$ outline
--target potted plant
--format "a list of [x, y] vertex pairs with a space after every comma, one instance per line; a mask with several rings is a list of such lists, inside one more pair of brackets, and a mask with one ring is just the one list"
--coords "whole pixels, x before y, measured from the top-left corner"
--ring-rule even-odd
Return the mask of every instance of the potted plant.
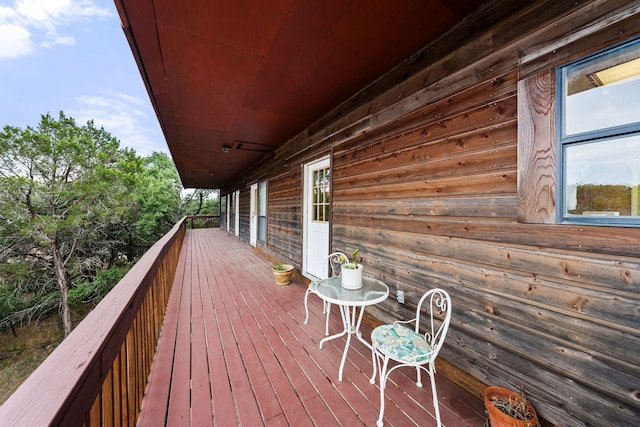
[[535, 427], [539, 425], [536, 412], [532, 405], [526, 399], [523, 392], [517, 393], [502, 387], [490, 386], [485, 389], [484, 394], [484, 404], [489, 416], [490, 427]]
[[359, 255], [359, 249], [355, 249], [351, 255], [351, 260], [347, 259], [341, 268], [342, 283], [342, 287], [346, 289], [359, 289], [362, 285], [362, 274], [363, 266], [358, 263], [362, 261], [362, 259]]
[[272, 270], [277, 285], [287, 285], [290, 283], [294, 268], [293, 265], [287, 264], [283, 264], [279, 261], [273, 265]]

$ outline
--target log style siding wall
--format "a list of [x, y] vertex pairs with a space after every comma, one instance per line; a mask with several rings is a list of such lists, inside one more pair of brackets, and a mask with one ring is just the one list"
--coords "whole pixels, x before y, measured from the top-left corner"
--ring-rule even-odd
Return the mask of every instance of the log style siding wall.
[[635, 426], [640, 416], [640, 228], [555, 224], [555, 66], [640, 34], [640, 4], [621, 0], [520, 2], [501, 0], [490, 2], [448, 34], [366, 88], [301, 133], [223, 192], [240, 189], [241, 238], [248, 242], [249, 185], [263, 179], [268, 181], [268, 240], [261, 250], [302, 267], [303, 187], [302, 165], [331, 153], [332, 187], [331, 249], [340, 250], [360, 249], [367, 274], [383, 279], [393, 291], [404, 290], [407, 303], [399, 304], [392, 297], [371, 312], [383, 322], [410, 317], [419, 296], [435, 285], [451, 292], [454, 308], [451, 327], [442, 355], [447, 361], [486, 384], [523, 388], [541, 416], [554, 423], [570, 426]]

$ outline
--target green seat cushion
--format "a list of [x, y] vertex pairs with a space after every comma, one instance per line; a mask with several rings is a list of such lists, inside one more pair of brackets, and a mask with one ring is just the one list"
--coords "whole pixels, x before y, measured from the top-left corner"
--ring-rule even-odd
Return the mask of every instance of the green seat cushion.
[[371, 335], [372, 344], [384, 354], [395, 360], [405, 363], [423, 363], [428, 362], [432, 351], [431, 347], [426, 341], [424, 336], [402, 325], [394, 324], [392, 325], [383, 325], [374, 329]]

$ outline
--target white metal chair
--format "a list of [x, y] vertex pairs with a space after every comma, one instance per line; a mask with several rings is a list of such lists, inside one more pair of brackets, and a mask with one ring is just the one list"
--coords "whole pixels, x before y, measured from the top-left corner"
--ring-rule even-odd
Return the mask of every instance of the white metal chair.
[[[384, 391], [389, 374], [395, 369], [405, 366], [417, 367], [417, 386], [422, 388], [421, 375], [421, 369], [425, 370], [429, 375], [431, 383], [435, 413], [438, 427], [441, 425], [435, 379], [435, 360], [441, 348], [448, 330], [451, 314], [451, 302], [449, 294], [441, 289], [432, 289], [423, 295], [418, 304], [415, 318], [407, 321], [398, 321], [390, 325], [381, 325], [374, 329], [371, 335], [373, 368], [373, 375], [370, 382], [375, 383], [376, 371], [379, 367], [380, 389], [380, 413], [376, 426], [383, 427], [384, 401]], [[420, 319], [428, 316], [428, 321], [423, 321], [425, 327], [424, 334], [420, 332]], [[390, 359], [398, 363], [388, 370]], [[423, 302], [427, 304], [426, 311], [421, 317]], [[415, 322], [415, 329], [403, 325]]]
[[[308, 297], [310, 293], [317, 294], [317, 286], [320, 280], [330, 277], [341, 275], [341, 265], [348, 261], [348, 259], [346, 255], [341, 252], [334, 252], [327, 256], [323, 263], [322, 272], [322, 276], [321, 278], [310, 283], [304, 297], [305, 309], [306, 316], [303, 324], [307, 324], [309, 315], [308, 306]], [[329, 335], [328, 329], [330, 309], [331, 304], [323, 300], [323, 313], [326, 313], [325, 335]]]

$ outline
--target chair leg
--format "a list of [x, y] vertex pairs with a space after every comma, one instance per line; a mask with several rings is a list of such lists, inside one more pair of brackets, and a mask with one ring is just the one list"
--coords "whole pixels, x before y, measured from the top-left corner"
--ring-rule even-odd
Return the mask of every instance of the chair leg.
[[380, 368], [380, 412], [379, 417], [376, 423], [377, 427], [383, 427], [383, 420], [385, 404], [384, 391], [386, 386], [387, 376], [387, 370], [389, 358], [385, 356], [381, 367]]
[[329, 334], [329, 329], [328, 331], [329, 325], [329, 317], [330, 313], [331, 303], [327, 302], [326, 305], [326, 319], [325, 324], [326, 322], [325, 329], [325, 336], [328, 336]]
[[308, 322], [309, 313], [308, 308], [308, 296], [310, 292], [310, 291], [308, 288], [305, 294], [304, 301], [306, 317], [305, 316], [304, 324], [307, 324]]
[[370, 383], [375, 385], [378, 361], [375, 348], [372, 344], [371, 349], [372, 357], [373, 373], [371, 378], [370, 379]]
[[435, 381], [435, 378], [433, 366], [429, 366], [429, 373], [432, 391], [433, 399], [433, 403], [435, 411], [437, 423], [437, 427], [441, 427], [441, 423], [437, 393]]
[[420, 366], [416, 366], [417, 374], [417, 379], [416, 384], [418, 387], [422, 387], [421, 374], [421, 370]]

